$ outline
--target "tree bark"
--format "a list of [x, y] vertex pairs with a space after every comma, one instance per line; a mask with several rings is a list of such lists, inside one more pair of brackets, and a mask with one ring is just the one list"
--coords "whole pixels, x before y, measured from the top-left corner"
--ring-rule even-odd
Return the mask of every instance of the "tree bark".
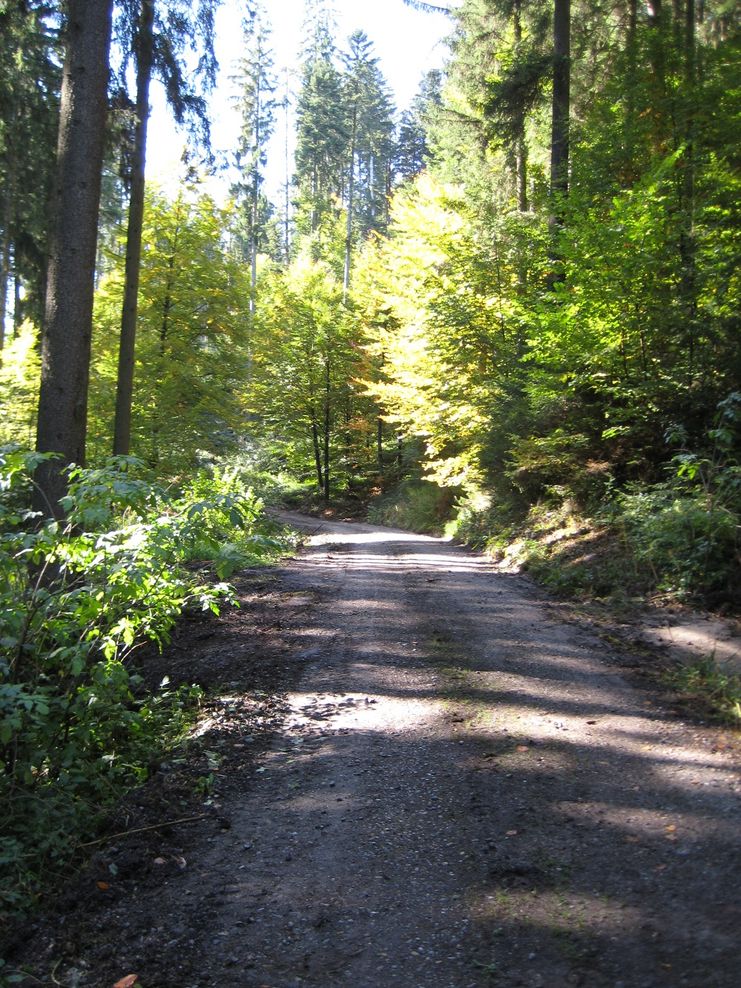
[[[528, 150], [525, 135], [525, 116], [523, 112], [518, 117], [516, 124], [515, 151], [515, 164], [518, 210], [522, 212], [527, 212], [529, 208], [527, 189]], [[518, 49], [522, 42], [521, 0], [515, 0], [513, 7], [513, 27], [515, 44]]]
[[59, 459], [45, 462], [37, 472], [36, 506], [46, 514], [61, 516], [60, 498], [67, 492], [63, 468], [70, 463], [84, 464], [85, 458], [88, 389], [94, 288], [94, 278], [109, 69], [109, 54], [113, 0], [69, 0], [66, 28], [66, 50], [61, 93], [57, 156], [57, 172], [53, 198], [54, 221], [48, 272], [42, 343], [42, 369], [37, 431], [37, 450], [61, 454]]
[[354, 197], [355, 183], [355, 164], [357, 129], [357, 103], [353, 106], [350, 151], [349, 183], [348, 188], [344, 270], [343, 277], [343, 302], [347, 302], [349, 288], [352, 246]]
[[324, 485], [321, 450], [318, 427], [314, 412], [312, 412], [312, 435], [315, 464], [317, 475], [318, 489], [321, 494], [324, 490]]
[[570, 100], [570, 0], [555, 0], [553, 23], [553, 77], [550, 186], [551, 206], [549, 221], [551, 237], [551, 256], [552, 268], [548, 278], [548, 284], [551, 289], [562, 280], [561, 265], [557, 241], [557, 232], [563, 221], [564, 203], [569, 189], [569, 134]]
[[9, 196], [6, 196], [4, 202], [2, 228], [2, 244], [0, 244], [0, 363], [2, 359], [2, 353], [5, 341], [5, 327], [7, 314], [8, 290], [11, 275], [10, 254], [11, 247], [10, 226], [11, 208]]
[[551, 192], [555, 195], [565, 196], [568, 192], [570, 88], [570, 0], [555, 0], [554, 7], [553, 34], [553, 84], [551, 146]]
[[686, 0], [684, 31], [684, 74], [686, 106], [684, 124], [685, 149], [682, 161], [682, 224], [679, 247], [682, 270], [681, 284], [686, 318], [690, 382], [694, 373], [695, 345], [695, 333], [697, 317], [695, 232], [694, 225], [695, 199], [695, 133], [694, 106], [696, 82], [695, 15], [695, 0]]
[[136, 44], [137, 76], [136, 118], [128, 220], [124, 294], [121, 323], [113, 447], [113, 455], [127, 455], [130, 451], [131, 421], [135, 356], [135, 347], [145, 190], [145, 171], [150, 84], [152, 72], [154, 36], [153, 30], [154, 14], [154, 0], [141, 0], [139, 23]]
[[330, 435], [331, 413], [330, 401], [331, 397], [331, 368], [329, 355], [325, 362], [325, 378], [323, 448], [324, 470], [324, 499], [327, 503], [330, 498]]

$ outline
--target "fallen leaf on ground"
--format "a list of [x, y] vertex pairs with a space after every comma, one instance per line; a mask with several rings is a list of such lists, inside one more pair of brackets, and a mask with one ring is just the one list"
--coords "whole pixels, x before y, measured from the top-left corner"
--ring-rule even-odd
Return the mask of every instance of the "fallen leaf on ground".
[[98, 888], [99, 889], [103, 891], [106, 891], [110, 889], [110, 884], [106, 882], [102, 881], [99, 881], [96, 883]]
[[514, 829], [513, 830], [509, 830], [506, 832], [506, 836], [514, 836], [518, 834], [518, 830]]
[[130, 974], [116, 982], [113, 988], [131, 988], [138, 983], [139, 979], [137, 974]]
[[529, 751], [529, 746], [527, 745], [518, 745], [516, 749], [517, 752], [525, 752]]

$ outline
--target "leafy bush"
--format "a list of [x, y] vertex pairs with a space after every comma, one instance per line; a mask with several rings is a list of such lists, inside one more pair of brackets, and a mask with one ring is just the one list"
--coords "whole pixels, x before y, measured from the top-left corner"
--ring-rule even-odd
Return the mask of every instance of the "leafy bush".
[[687, 664], [679, 665], [666, 676], [667, 681], [680, 695], [685, 702], [689, 702], [695, 707], [706, 708], [712, 717], [737, 727], [741, 724], [741, 677], [721, 667], [711, 655], [700, 660]]
[[193, 607], [216, 612], [221, 601], [232, 599], [228, 585], [201, 580], [182, 564], [204, 553], [214, 559], [221, 574], [272, 548], [271, 540], [257, 530], [262, 505], [233, 475], [218, 473], [196, 477], [181, 494], [167, 493], [136, 474], [141, 465], [131, 458], [116, 458], [97, 469], [71, 469], [66, 521], [41, 520], [28, 508], [33, 471], [42, 457], [11, 448], [0, 451], [0, 833], [0, 908], [24, 905], [44, 868], [56, 868], [70, 853], [71, 835], [91, 830], [101, 809], [127, 786], [143, 779], [154, 751], [180, 733], [198, 699], [198, 691], [189, 688], [146, 693], [129, 660], [133, 649], [144, 640], [162, 645], [183, 609]]
[[[683, 449], [674, 456], [670, 465], [673, 475], [669, 481], [646, 489], [629, 491], [618, 499], [619, 521], [639, 563], [651, 568], [657, 587], [681, 597], [704, 597], [711, 602], [737, 601], [741, 588], [741, 394], [733, 393], [718, 405], [716, 423], [708, 433], [709, 447], [699, 452]], [[683, 440], [682, 428], [674, 428], [666, 435], [669, 441]]]
[[453, 504], [455, 492], [449, 488], [442, 488], [433, 482], [407, 480], [391, 493], [382, 496], [370, 504], [368, 511], [368, 518], [371, 523], [393, 526], [419, 533], [439, 534], [450, 515]]

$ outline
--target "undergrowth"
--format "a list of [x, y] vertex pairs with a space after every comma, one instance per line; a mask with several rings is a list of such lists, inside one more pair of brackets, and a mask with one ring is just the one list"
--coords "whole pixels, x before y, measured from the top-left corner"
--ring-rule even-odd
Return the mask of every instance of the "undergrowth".
[[711, 655], [693, 663], [681, 665], [666, 674], [667, 683], [679, 694], [682, 700], [692, 706], [696, 711], [698, 707], [710, 716], [734, 727], [741, 728], [741, 677], [721, 668]]
[[370, 503], [367, 516], [371, 523], [396, 527], [415, 532], [429, 534], [441, 534], [450, 514], [454, 499], [452, 492], [428, 481], [408, 479], [393, 490], [378, 497]]
[[[64, 521], [41, 519], [29, 508], [34, 471], [42, 456], [9, 447], [0, 451], [0, 916], [28, 908], [49, 880], [66, 869], [78, 843], [94, 832], [102, 815], [127, 788], [143, 782], [154, 759], [181, 737], [196, 714], [201, 695], [196, 687], [147, 691], [131, 657], [142, 642], [163, 647], [179, 615], [188, 608], [216, 612], [223, 603], [234, 600], [232, 588], [222, 581], [242, 566], [275, 554], [281, 546], [279, 533], [263, 518], [261, 501], [232, 472], [213, 470], [200, 474], [179, 489], [160, 487], [142, 474], [141, 464], [130, 458], [116, 458], [95, 469], [71, 469]], [[215, 576], [193, 562], [208, 563]]]

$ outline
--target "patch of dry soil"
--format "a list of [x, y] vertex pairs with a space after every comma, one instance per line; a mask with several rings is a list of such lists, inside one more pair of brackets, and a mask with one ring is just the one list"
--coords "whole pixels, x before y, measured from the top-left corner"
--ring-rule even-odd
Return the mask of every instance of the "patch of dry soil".
[[[256, 715], [272, 739], [260, 745], [245, 709], [254, 701], [255, 646], [247, 620], [219, 639], [229, 672], [210, 676], [225, 697], [206, 732], [216, 779], [216, 817], [149, 836], [132, 868], [119, 870], [106, 894], [78, 902], [57, 931], [42, 921], [12, 960], [33, 973], [24, 985], [110, 986], [127, 974], [137, 974], [142, 988], [300, 988], [475, 988], [488, 985], [609, 988], [734, 988], [739, 982], [739, 779], [736, 740], [718, 729], [684, 722], [631, 674], [633, 660], [612, 651], [589, 630], [559, 621], [542, 594], [524, 577], [499, 572], [483, 558], [439, 540], [365, 525], [324, 522], [293, 515], [288, 520], [312, 532], [307, 549], [249, 603], [275, 679]], [[100, 851], [99, 867], [128, 854], [126, 837]], [[217, 662], [207, 649], [193, 645], [192, 664]], [[181, 637], [175, 663], [188, 661], [188, 643]]]

